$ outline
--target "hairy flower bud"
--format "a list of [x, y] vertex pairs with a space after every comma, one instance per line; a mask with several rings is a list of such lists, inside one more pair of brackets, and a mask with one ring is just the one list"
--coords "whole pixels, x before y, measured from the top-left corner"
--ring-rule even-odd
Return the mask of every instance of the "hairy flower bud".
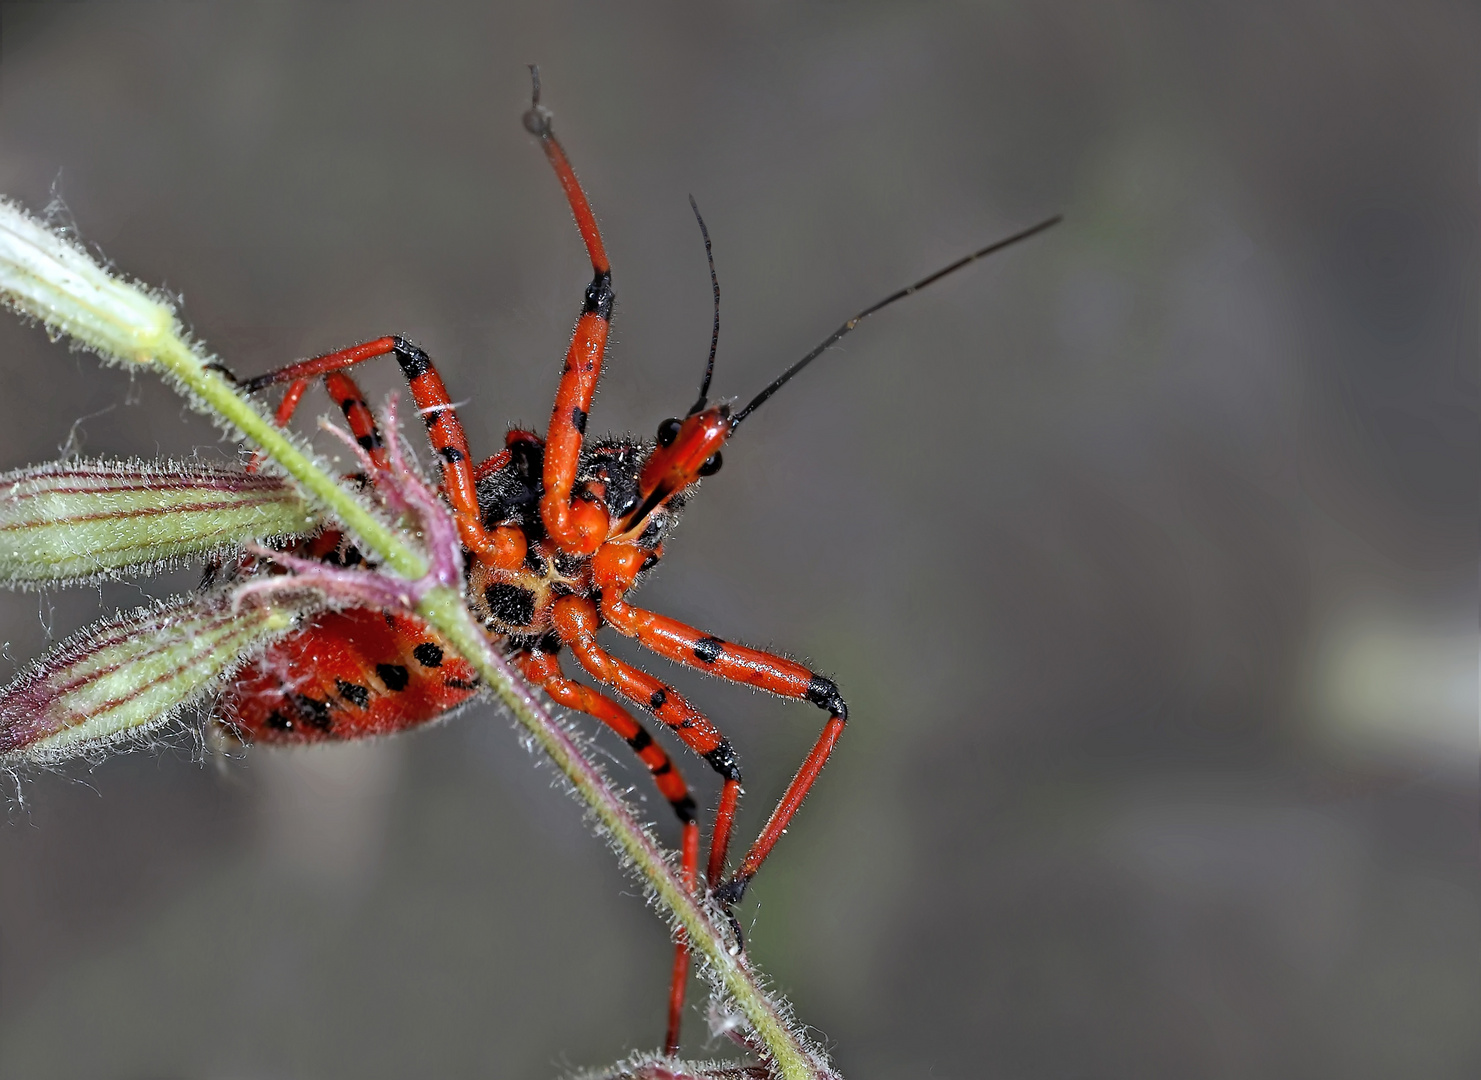
[[203, 702], [233, 671], [273, 639], [295, 628], [301, 616], [319, 604], [311, 594], [274, 596], [271, 604], [252, 602], [233, 608], [231, 590], [221, 589], [186, 599], [178, 599], [101, 621], [50, 649], [0, 692], [0, 762], [51, 762], [91, 753], [154, 733], [182, 712]]
[[0, 301], [42, 322], [53, 335], [68, 335], [81, 345], [107, 358], [127, 362], [149, 362], [160, 343], [176, 334], [175, 308], [163, 297], [113, 275], [81, 247], [61, 236], [11, 202], [0, 200]]
[[0, 581], [20, 586], [88, 581], [133, 572], [148, 573], [171, 567], [187, 556], [232, 552], [249, 543], [313, 531], [319, 518], [287, 482], [274, 476], [212, 466], [200, 462], [81, 461], [53, 463], [0, 475]]

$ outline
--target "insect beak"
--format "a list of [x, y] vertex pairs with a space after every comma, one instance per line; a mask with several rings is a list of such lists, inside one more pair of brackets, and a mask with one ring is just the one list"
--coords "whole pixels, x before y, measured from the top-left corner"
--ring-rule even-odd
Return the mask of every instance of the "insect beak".
[[641, 502], [623, 521], [619, 534], [628, 534], [640, 529], [647, 517], [666, 500], [719, 468], [719, 451], [729, 437], [734, 425], [728, 404], [692, 413], [679, 424], [678, 429], [666, 443], [661, 440], [642, 469], [638, 485]]

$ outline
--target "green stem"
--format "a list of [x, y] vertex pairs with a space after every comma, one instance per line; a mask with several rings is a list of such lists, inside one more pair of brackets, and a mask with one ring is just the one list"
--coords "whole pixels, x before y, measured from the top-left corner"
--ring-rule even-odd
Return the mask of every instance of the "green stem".
[[306, 495], [330, 512], [399, 575], [412, 580], [427, 573], [427, 562], [398, 532], [375, 513], [367, 503], [319, 466], [286, 432], [237, 392], [235, 386], [217, 371], [206, 366], [197, 353], [175, 337], [162, 342], [152, 358], [222, 418], [227, 420], [274, 459], [301, 487]]
[[[692, 948], [704, 957], [712, 973], [750, 1023], [767, 1050], [777, 1074], [789, 1080], [811, 1080], [832, 1075], [823, 1057], [806, 1046], [759, 983], [757, 974], [741, 954], [731, 952], [727, 934], [685, 886], [671, 862], [601, 774], [505, 662], [470, 615], [459, 592], [442, 586], [428, 592], [418, 606], [417, 613], [473, 665], [485, 682], [558, 767], [635, 870], [687, 933]], [[386, 523], [374, 510], [322, 468], [293, 439], [178, 338], [163, 340], [152, 357], [207, 406], [258, 445], [288, 473], [310, 499], [324, 507], [397, 574], [413, 580], [427, 573], [427, 561], [400, 532]]]

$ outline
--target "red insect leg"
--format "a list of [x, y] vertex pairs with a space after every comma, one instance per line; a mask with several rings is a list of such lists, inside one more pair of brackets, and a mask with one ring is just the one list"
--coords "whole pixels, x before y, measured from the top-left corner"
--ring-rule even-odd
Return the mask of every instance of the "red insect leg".
[[554, 655], [541, 652], [519, 654], [517, 662], [522, 672], [533, 682], [540, 686], [560, 705], [585, 713], [603, 722], [627, 742], [649, 769], [660, 792], [670, 804], [686, 830], [696, 824], [695, 805], [686, 785], [667, 754], [626, 710], [602, 694], [567, 678]]
[[[368, 453], [377, 466], [383, 467], [387, 465], [382, 438], [373, 416], [358, 386], [349, 376], [339, 372], [331, 372], [324, 377], [326, 391], [341, 410], [358, 445]], [[311, 382], [307, 377], [294, 380], [280, 402], [275, 414], [275, 423], [281, 427], [287, 427]], [[264, 451], [258, 450], [249, 466], [250, 471], [256, 471], [265, 457]]]
[[496, 454], [475, 466], [474, 471], [474, 479], [476, 483], [499, 472], [509, 464], [512, 456], [510, 451], [506, 449]]
[[[692, 891], [696, 882], [699, 853], [699, 834], [694, 801], [685, 783], [666, 752], [653, 741], [647, 730], [615, 702], [594, 690], [566, 679], [554, 654], [530, 652], [519, 655], [516, 662], [524, 675], [547, 692], [558, 704], [590, 715], [603, 722], [628, 743], [648, 768], [660, 792], [668, 801], [681, 821], [681, 879]], [[665, 1053], [676, 1054], [679, 1047], [679, 1036], [689, 968], [689, 947], [682, 928], [678, 937], [671, 986]]]
[[442, 462], [443, 488], [456, 517], [463, 542], [484, 564], [503, 569], [516, 569], [523, 563], [527, 544], [522, 530], [503, 526], [490, 532], [483, 527], [477, 500], [475, 473], [465, 435], [439, 373], [426, 353], [399, 336], [389, 336], [306, 360], [248, 380], [243, 386], [250, 393], [280, 382], [294, 382], [288, 393], [292, 396], [300, 380], [331, 375], [370, 359], [394, 353], [428, 431], [429, 440]]
[[595, 605], [588, 599], [569, 594], [558, 599], [552, 609], [552, 620], [562, 642], [570, 646], [579, 663], [596, 679], [617, 689], [625, 698], [650, 711], [724, 778], [711, 844], [706, 878], [713, 888], [724, 868], [742, 779], [738, 761], [729, 742], [711, 722], [676, 691], [653, 676], [608, 654], [595, 640], [599, 621]]
[[[275, 414], [275, 423], [280, 427], [286, 427], [295, 412], [310, 384], [309, 379], [299, 379], [292, 383], [280, 402]], [[247, 472], [256, 473], [267, 459], [267, 453], [259, 448], [253, 454], [246, 467]]]
[[540, 506], [542, 519], [548, 533], [569, 554], [591, 554], [607, 537], [610, 523], [607, 511], [599, 502], [572, 497], [589, 409], [601, 372], [614, 297], [610, 267], [593, 212], [567, 158], [551, 128], [550, 114], [536, 103], [524, 116], [525, 127], [539, 139], [564, 191], [586, 247], [593, 270], [593, 280], [586, 290], [584, 305], [573, 334], [560, 381], [545, 442], [543, 469], [544, 494]]
[[[738, 902], [749, 882], [786, 829], [830, 755], [847, 722], [847, 707], [834, 682], [791, 660], [717, 638], [671, 618], [627, 604], [623, 599], [641, 567], [642, 552], [611, 544], [594, 560], [595, 580], [601, 591], [601, 615], [616, 631], [636, 639], [644, 647], [671, 660], [733, 682], [753, 686], [787, 698], [809, 701], [829, 711], [830, 717], [822, 733], [732, 879], [719, 891], [722, 902]], [[720, 876], [711, 865], [711, 884]]]
[[468, 663], [443, 646], [434, 632], [415, 616], [362, 608], [323, 614], [302, 630], [276, 643], [240, 674], [218, 703], [218, 715], [252, 740], [271, 743], [316, 742], [387, 734], [427, 723], [470, 699], [478, 690], [479, 678]]
[[385, 468], [387, 464], [383, 441], [374, 418], [357, 385], [351, 377], [341, 372], [331, 372], [325, 376], [324, 382], [326, 391], [344, 415], [351, 434], [359, 446], [364, 449], [378, 467]]
[[827, 761], [847, 722], [847, 707], [834, 683], [793, 661], [707, 635], [676, 620], [614, 601], [603, 605], [603, 615], [620, 632], [635, 638], [645, 647], [665, 657], [731, 681], [753, 686], [784, 697], [811, 702], [830, 712], [828, 722], [732, 879], [720, 891], [720, 898], [727, 903], [737, 902], [761, 865], [785, 831]]

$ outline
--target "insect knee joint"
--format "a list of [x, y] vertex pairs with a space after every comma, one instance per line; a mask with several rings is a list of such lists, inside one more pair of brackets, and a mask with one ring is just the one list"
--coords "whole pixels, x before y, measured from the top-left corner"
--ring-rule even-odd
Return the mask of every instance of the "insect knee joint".
[[430, 358], [425, 351], [398, 335], [393, 337], [393, 348], [399, 365], [405, 378], [413, 380], [426, 373], [431, 364]]
[[848, 709], [835, 683], [831, 679], [814, 675], [806, 692], [807, 700], [829, 711], [831, 717], [847, 722]]
[[725, 780], [739, 783], [742, 779], [737, 757], [728, 739], [722, 738], [718, 745], [702, 755], [705, 759]]

